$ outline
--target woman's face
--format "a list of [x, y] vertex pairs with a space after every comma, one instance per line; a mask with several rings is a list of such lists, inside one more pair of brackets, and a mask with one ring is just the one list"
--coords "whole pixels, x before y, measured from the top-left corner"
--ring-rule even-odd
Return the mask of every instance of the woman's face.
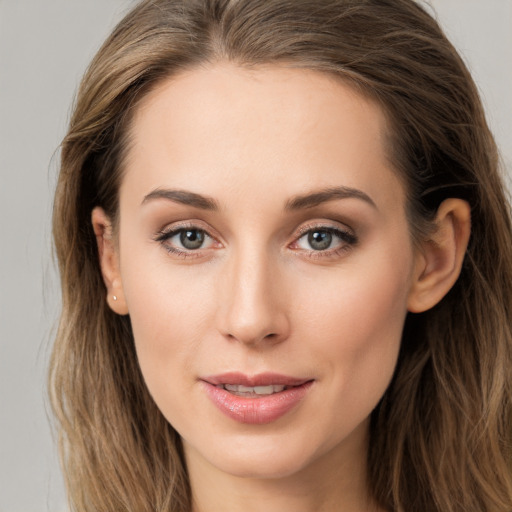
[[144, 99], [134, 118], [131, 143], [120, 193], [119, 276], [133, 329], [140, 366], [151, 395], [166, 418], [182, 436], [188, 467], [204, 467], [238, 476], [275, 477], [295, 474], [323, 461], [364, 460], [369, 416], [388, 386], [394, 370], [415, 269], [415, 255], [406, 221], [404, 191], [386, 156], [386, 122], [380, 108], [340, 82], [316, 72], [278, 67], [242, 69], [226, 63], [192, 70], [164, 82]]

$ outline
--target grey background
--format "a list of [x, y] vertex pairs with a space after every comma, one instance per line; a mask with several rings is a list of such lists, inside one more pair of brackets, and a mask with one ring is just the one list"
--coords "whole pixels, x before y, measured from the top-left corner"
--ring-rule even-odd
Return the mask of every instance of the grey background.
[[[48, 423], [44, 393], [47, 359], [58, 310], [58, 281], [52, 261], [49, 220], [58, 159], [58, 146], [64, 132], [75, 90], [86, 65], [108, 32], [134, 2], [130, 0], [0, 0], [0, 342], [0, 512], [62, 512], [66, 510], [62, 480]], [[512, 169], [512, 0], [431, 0], [442, 24], [469, 64], [481, 90], [491, 123], [508, 169]]]

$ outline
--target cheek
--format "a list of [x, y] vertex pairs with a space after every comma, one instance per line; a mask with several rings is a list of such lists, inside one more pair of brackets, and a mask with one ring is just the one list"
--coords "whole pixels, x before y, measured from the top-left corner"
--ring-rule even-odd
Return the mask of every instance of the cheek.
[[405, 260], [402, 265], [398, 259], [394, 265], [391, 259], [385, 261], [382, 257], [372, 259], [369, 265], [364, 262], [348, 266], [333, 274], [327, 274], [320, 278], [316, 275], [300, 284], [297, 299], [298, 318], [309, 318], [303, 324], [308, 324], [316, 330], [324, 331], [326, 338], [338, 337], [350, 344], [353, 339], [355, 349], [359, 344], [357, 340], [366, 339], [371, 342], [376, 340], [368, 335], [372, 332], [380, 332], [383, 337], [400, 329], [407, 310], [407, 300], [409, 289], [408, 268], [410, 264]]
[[301, 306], [299, 315], [303, 331], [302, 338], [314, 340], [313, 354], [319, 368], [323, 364], [322, 372], [332, 381], [332, 389], [343, 393], [348, 402], [369, 404], [371, 410], [384, 392], [393, 374], [399, 350], [404, 322], [407, 311], [407, 298], [409, 289], [408, 270], [409, 262], [404, 260], [401, 265], [399, 260], [373, 258], [371, 265], [362, 264], [345, 269], [334, 278], [330, 277], [321, 283], [317, 282], [313, 294], [309, 286], [297, 295]]
[[201, 344], [211, 323], [211, 308], [206, 305], [211, 301], [204, 300], [205, 290], [214, 290], [213, 277], [194, 275], [190, 268], [179, 269], [166, 262], [154, 262], [143, 267], [143, 272], [137, 264], [124, 267], [123, 286], [127, 302], [140, 366], [150, 391], [154, 393], [159, 387], [168, 385], [174, 374], [191, 367], [200, 355]]

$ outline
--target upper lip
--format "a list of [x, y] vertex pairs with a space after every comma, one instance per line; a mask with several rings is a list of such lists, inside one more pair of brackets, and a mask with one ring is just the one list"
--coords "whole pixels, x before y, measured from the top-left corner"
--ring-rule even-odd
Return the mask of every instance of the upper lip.
[[308, 378], [298, 378], [270, 372], [262, 373], [254, 375], [248, 375], [238, 372], [228, 372], [222, 374], [214, 375], [201, 378], [203, 381], [216, 386], [225, 384], [234, 385], [240, 385], [249, 387], [275, 385], [294, 386], [299, 386], [314, 379]]

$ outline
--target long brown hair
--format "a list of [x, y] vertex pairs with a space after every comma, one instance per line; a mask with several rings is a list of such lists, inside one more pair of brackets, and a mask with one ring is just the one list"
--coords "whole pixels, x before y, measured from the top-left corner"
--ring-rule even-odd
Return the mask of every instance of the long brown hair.
[[466, 67], [433, 18], [414, 0], [143, 0], [122, 20], [93, 60], [81, 84], [69, 129], [62, 145], [61, 166], [54, 207], [53, 229], [62, 285], [62, 313], [50, 369], [50, 394], [59, 429], [62, 460], [72, 507], [81, 512], [129, 511], [190, 512], [190, 492], [179, 437], [151, 400], [138, 367], [129, 318], [116, 315], [107, 307], [90, 218], [93, 207], [100, 205], [115, 220], [129, 124], [140, 99], [161, 80], [202, 63], [229, 60], [247, 67], [272, 62], [334, 74], [380, 104], [389, 118], [392, 162], [406, 185], [411, 233], [414, 238], [423, 238], [441, 200], [457, 196], [469, 201], [472, 211], [472, 234], [460, 278], [447, 296], [429, 312], [408, 315], [395, 377], [372, 416], [369, 455], [369, 491], [384, 508], [395, 511], [471, 512], [512, 510], [512, 349], [512, 246], [510, 211], [498, 170], [498, 156], [475, 86]]

